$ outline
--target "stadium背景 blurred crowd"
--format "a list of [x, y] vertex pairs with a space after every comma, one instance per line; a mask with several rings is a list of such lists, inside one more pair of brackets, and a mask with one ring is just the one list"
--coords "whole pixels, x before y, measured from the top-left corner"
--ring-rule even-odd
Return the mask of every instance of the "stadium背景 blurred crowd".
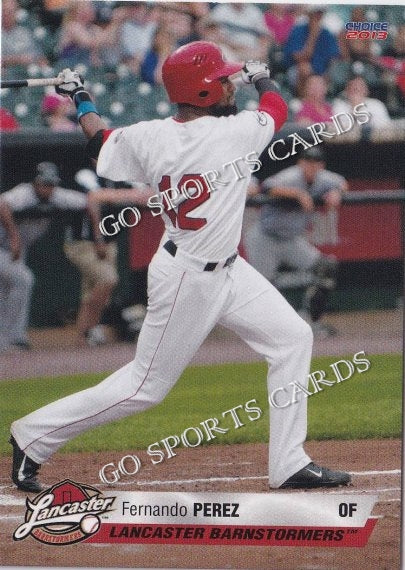
[[[235, 3], [220, 4], [197, 2], [144, 2], [39, 0], [3, 0], [2, 5], [2, 79], [55, 76], [64, 67], [76, 68], [82, 73], [100, 111], [112, 126], [170, 115], [171, 108], [162, 86], [161, 69], [165, 57], [178, 46], [199, 39], [217, 42], [228, 60], [258, 59], [268, 62], [285, 98], [290, 104], [290, 120], [311, 120], [327, 115], [334, 99], [350, 101], [347, 89], [354, 78], [361, 77], [368, 97], [381, 102], [389, 118], [405, 117], [405, 8], [397, 6], [306, 5]], [[49, 97], [54, 88], [13, 91], [2, 90], [1, 129], [12, 130], [27, 127], [42, 127], [57, 131], [74, 130], [74, 108]], [[386, 40], [360, 39], [346, 39], [345, 22], [388, 21], [388, 35]], [[239, 83], [237, 97], [240, 108], [253, 108], [256, 102], [250, 90]]]

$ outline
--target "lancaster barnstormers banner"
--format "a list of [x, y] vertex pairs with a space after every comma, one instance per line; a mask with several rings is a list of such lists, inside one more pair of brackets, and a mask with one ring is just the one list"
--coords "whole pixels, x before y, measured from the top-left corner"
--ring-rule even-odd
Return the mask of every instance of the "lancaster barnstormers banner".
[[337, 547], [342, 546], [361, 547], [366, 545], [377, 520], [370, 515], [378, 496], [372, 496], [339, 494], [326, 496], [309, 494], [301, 495], [243, 493], [206, 493], [118, 492], [105, 497], [93, 487], [66, 480], [41, 493], [32, 501], [28, 500], [25, 521], [14, 531], [14, 540], [21, 540], [30, 536], [43, 543], [60, 546], [83, 541], [98, 543], [185, 544], [194, 545], [317, 546]]

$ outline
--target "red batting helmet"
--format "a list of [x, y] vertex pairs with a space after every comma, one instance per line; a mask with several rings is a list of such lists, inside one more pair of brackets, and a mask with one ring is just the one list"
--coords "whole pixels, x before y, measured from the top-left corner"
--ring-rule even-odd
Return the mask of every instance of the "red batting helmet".
[[172, 103], [185, 103], [201, 107], [207, 107], [218, 102], [222, 98], [223, 90], [219, 79], [234, 74], [243, 68], [243, 63], [229, 63], [224, 61], [222, 52], [214, 43], [202, 41], [195, 41], [180, 47], [165, 60], [162, 69], [163, 82]]

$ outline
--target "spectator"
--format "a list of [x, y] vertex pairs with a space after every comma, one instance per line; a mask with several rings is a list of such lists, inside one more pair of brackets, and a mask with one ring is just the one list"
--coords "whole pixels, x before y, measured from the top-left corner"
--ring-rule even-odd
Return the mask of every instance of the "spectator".
[[327, 92], [327, 83], [323, 76], [315, 75], [311, 75], [306, 79], [304, 90], [304, 98], [302, 106], [295, 116], [295, 121], [299, 123], [307, 126], [317, 122], [327, 122], [333, 114], [332, 107], [325, 99]]
[[[80, 271], [82, 283], [82, 290], [81, 301], [76, 324], [78, 346], [103, 344], [106, 340], [99, 326], [103, 311], [109, 303], [112, 293], [118, 282], [118, 274], [116, 266], [117, 248], [115, 241], [106, 242], [99, 230], [100, 217], [98, 205], [89, 199], [91, 194], [97, 192], [100, 188], [96, 174], [92, 170], [83, 169], [76, 173], [75, 180], [88, 193], [87, 202], [87, 211], [83, 210], [80, 215], [76, 215], [72, 222], [66, 227], [64, 251], [67, 258]], [[84, 198], [84, 194], [79, 194]]]
[[[362, 75], [374, 91], [378, 92], [381, 97], [386, 97], [386, 90], [381, 81], [381, 73], [375, 62], [375, 58], [373, 54], [373, 41], [371, 38], [365, 39], [346, 39], [346, 31], [344, 28], [339, 35], [339, 46], [342, 59], [335, 62], [330, 72], [330, 76], [332, 84], [335, 88], [335, 93], [340, 91], [354, 73]], [[351, 11], [350, 21], [361, 22], [367, 22], [368, 20], [364, 7], [356, 7]], [[375, 45], [383, 43], [378, 41]]]
[[[344, 27], [339, 35], [339, 46], [342, 59], [350, 62], [361, 61], [368, 61], [371, 56], [372, 58], [372, 41], [370, 38], [366, 39], [346, 39], [346, 31]], [[365, 8], [357, 6], [352, 10], [350, 20], [352, 22], [364, 22], [368, 20], [365, 14]]]
[[288, 79], [291, 86], [295, 88], [298, 85], [303, 84], [306, 78], [311, 74], [324, 75], [328, 69], [333, 60], [339, 56], [339, 50], [336, 39], [326, 28], [322, 27], [321, 22], [325, 9], [323, 6], [319, 6], [313, 5], [308, 7], [307, 11], [308, 19], [307, 23], [294, 26], [285, 45], [284, 53], [285, 57], [285, 64], [288, 68]]
[[219, 24], [213, 20], [208, 16], [208, 17], [201, 19], [198, 24], [199, 36], [201, 40], [206, 41], [212, 42], [219, 46], [224, 55], [225, 59], [228, 61], [234, 61], [238, 59], [238, 55], [233, 49], [229, 47], [225, 40], [223, 31]]
[[[31, 271], [26, 265], [24, 260], [28, 247], [45, 233], [49, 225], [50, 218], [56, 211], [77, 210], [84, 210], [87, 206], [86, 197], [81, 193], [59, 187], [60, 180], [57, 168], [54, 163], [44, 162], [37, 165], [36, 176], [32, 183], [22, 183], [10, 190], [1, 194], [0, 259], [0, 344], [2, 351], [13, 346], [23, 349], [30, 349], [27, 332], [30, 299], [34, 279]], [[13, 216], [18, 216], [18, 233], [13, 225]]]
[[20, 129], [20, 126], [18, 122], [15, 118], [8, 110], [4, 108], [0, 108], [0, 131], [16, 131]]
[[325, 169], [325, 164], [322, 152], [318, 146], [307, 149], [296, 165], [285, 169], [277, 174], [266, 179], [262, 184], [262, 191], [275, 199], [274, 203], [264, 205], [261, 210], [260, 220], [247, 232], [246, 241], [249, 262], [269, 280], [277, 285], [280, 267], [284, 264], [292, 268], [304, 278], [307, 278], [307, 289], [304, 296], [303, 309], [316, 334], [332, 334], [334, 330], [317, 323], [325, 310], [328, 293], [335, 285], [336, 259], [324, 255], [307, 240], [305, 232], [310, 221], [315, 199], [321, 199], [328, 210], [339, 208], [342, 192], [347, 189], [347, 184], [343, 177]]
[[176, 47], [175, 42], [171, 33], [167, 28], [161, 25], [156, 30], [151, 49], [146, 54], [141, 66], [141, 79], [153, 85], [162, 84], [162, 76], [161, 72], [163, 63], [166, 58]]
[[270, 35], [266, 27], [262, 11], [258, 7], [253, 4], [245, 3], [225, 3], [216, 5], [211, 13], [211, 18], [220, 25], [224, 33], [224, 38], [229, 47], [237, 53], [240, 60], [254, 59], [265, 61], [268, 59], [268, 52], [270, 47], [271, 41]]
[[377, 128], [387, 127], [390, 124], [391, 120], [386, 107], [383, 102], [377, 99], [368, 97], [368, 87], [365, 81], [362, 77], [358, 76], [348, 81], [342, 97], [335, 99], [333, 106], [333, 114], [344, 112], [350, 113], [356, 105], [364, 102], [371, 116], [367, 126]]
[[77, 124], [69, 118], [70, 113], [72, 109], [72, 104], [69, 99], [55, 94], [49, 94], [44, 97], [41, 107], [41, 115], [46, 125], [54, 132], [71, 132], [77, 130]]
[[210, 11], [208, 3], [204, 2], [196, 2], [192, 1], [190, 2], [172, 2], [170, 5], [177, 8], [182, 11], [184, 11], [191, 15], [191, 16], [197, 20], [202, 18], [207, 17]]
[[395, 36], [394, 37], [393, 42], [391, 46], [387, 46], [383, 51], [383, 56], [388, 56], [393, 57], [397, 59], [405, 59], [405, 23], [399, 26]]
[[2, 36], [1, 40], [2, 62], [2, 68], [6, 67], [20, 65], [26, 66], [33, 63], [41, 65], [48, 65], [47, 60], [37, 43], [30, 29], [18, 24], [16, 19], [18, 7], [16, 0], [3, 0], [2, 5]]
[[156, 27], [156, 23], [151, 21], [149, 8], [145, 2], [132, 2], [125, 9], [126, 19], [121, 29], [121, 36], [120, 40], [121, 50], [121, 56], [124, 62], [128, 64], [133, 72], [137, 74], [141, 63], [146, 53], [151, 47]]
[[[96, 61], [97, 65], [108, 69], [115, 72], [117, 67], [120, 63], [121, 59], [121, 51], [118, 39], [119, 39], [122, 22], [117, 27], [116, 33], [111, 34], [115, 41], [105, 45], [101, 45], [97, 52], [97, 56]], [[101, 2], [95, 2], [96, 8], [95, 24], [102, 34], [111, 33], [111, 25], [116, 20], [123, 19], [125, 14], [125, 9], [121, 8], [114, 9], [107, 3], [103, 1]]]
[[395, 83], [396, 93], [392, 93], [392, 97], [397, 100], [397, 105], [401, 110], [403, 116], [405, 112], [405, 24], [402, 24], [397, 31], [392, 45], [386, 48], [383, 52], [383, 56], [379, 58], [376, 58], [377, 65], [383, 67], [387, 73], [384, 79], [388, 85], [389, 91], [393, 92], [393, 80]]
[[42, 24], [48, 27], [53, 35], [54, 34], [57, 33], [60, 26], [62, 22], [63, 16], [65, 12], [69, 7], [71, 0], [42, 0], [40, 3], [39, 13]]
[[280, 4], [269, 4], [269, 8], [264, 15], [264, 21], [276, 44], [280, 45], [284, 45], [288, 38], [295, 21], [295, 14], [292, 6]]
[[189, 11], [185, 9], [183, 5], [178, 6], [179, 3], [175, 2], [164, 5], [160, 12], [159, 20], [160, 24], [170, 31], [178, 47], [185, 44], [199, 39], [193, 28], [193, 23], [195, 19]]
[[79, 64], [83, 64], [87, 66], [94, 65], [100, 65], [99, 50], [108, 46], [112, 46], [117, 43], [118, 33], [123, 19], [126, 13], [123, 9], [116, 9], [110, 24], [104, 30], [95, 25], [96, 14], [92, 3], [88, 1], [75, 0], [71, 3], [69, 8], [64, 15], [60, 32], [60, 38], [58, 47], [59, 57], [57, 64], [59, 68], [71, 67], [73, 68]]

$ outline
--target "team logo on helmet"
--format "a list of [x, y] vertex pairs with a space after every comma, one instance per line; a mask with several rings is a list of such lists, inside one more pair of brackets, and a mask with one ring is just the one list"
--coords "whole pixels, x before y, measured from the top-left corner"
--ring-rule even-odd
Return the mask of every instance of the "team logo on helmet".
[[116, 497], [104, 497], [96, 488], [67, 479], [59, 483], [37, 495], [32, 501], [27, 497], [26, 506], [25, 522], [16, 529], [13, 535], [14, 540], [21, 540], [30, 535], [37, 540], [43, 543], [53, 545], [64, 545], [76, 543], [86, 539], [97, 533], [101, 525], [100, 516], [112, 509]]
[[207, 58], [207, 54], [196, 54], [193, 59], [193, 63], [196, 65], [200, 65], [205, 62]]

